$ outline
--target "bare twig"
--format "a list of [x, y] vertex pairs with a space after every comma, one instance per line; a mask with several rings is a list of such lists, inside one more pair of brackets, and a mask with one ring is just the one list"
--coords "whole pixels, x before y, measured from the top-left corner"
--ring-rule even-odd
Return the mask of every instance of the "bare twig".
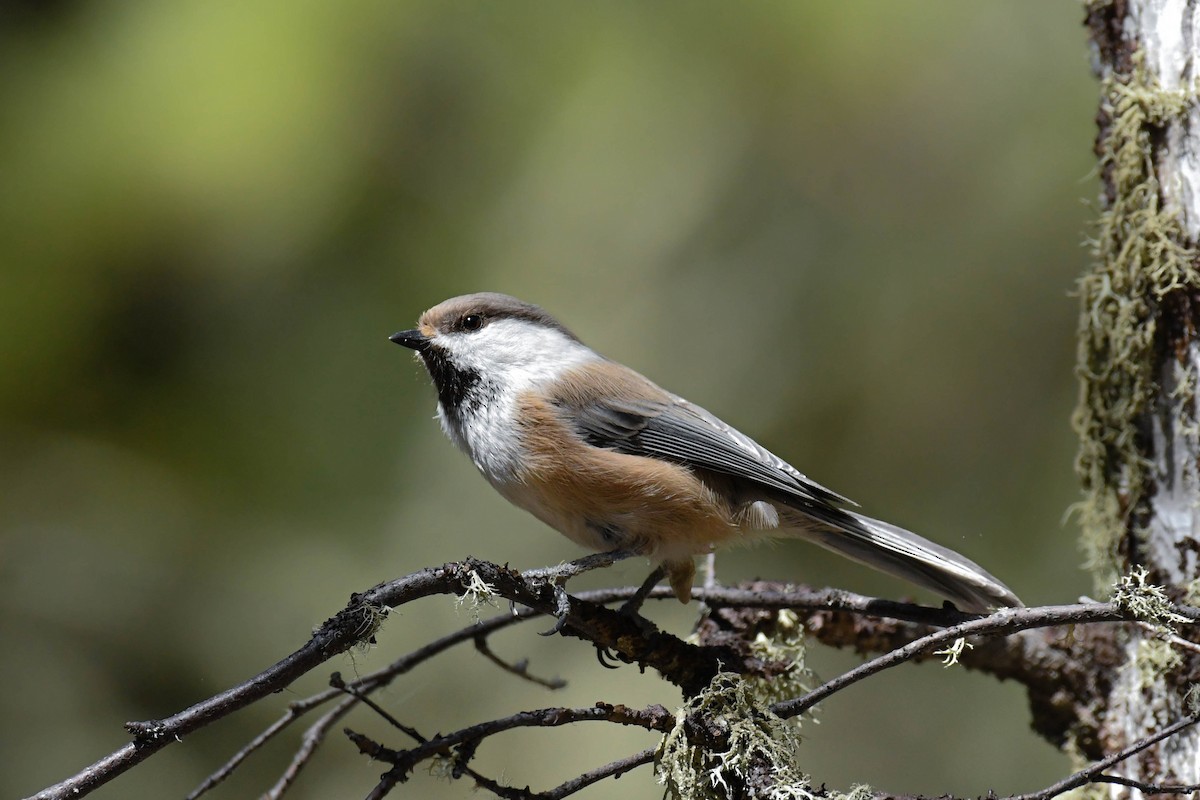
[[133, 741], [69, 778], [36, 794], [36, 800], [59, 800], [82, 797], [185, 735], [290, 685], [293, 681], [325, 661], [355, 645], [371, 628], [370, 620], [377, 618], [381, 609], [405, 603], [428, 595], [446, 591], [453, 584], [457, 584], [455, 571], [448, 566], [429, 568], [379, 586], [361, 595], [354, 595], [346, 608], [321, 626], [303, 647], [252, 678], [163, 720], [126, 723], [126, 729], [135, 736]]
[[1144, 794], [1187, 794], [1200, 791], [1200, 784], [1178, 785], [1155, 785], [1119, 776], [1101, 774], [1094, 776], [1091, 780], [1095, 783], [1107, 783], [1125, 786], [1136, 789]]
[[486, 635], [479, 635], [474, 638], [476, 650], [505, 671], [518, 677], [540, 686], [553, 690], [564, 688], [568, 683], [560, 678], [546, 679], [531, 674], [528, 670], [528, 661], [524, 660], [511, 664], [504, 660], [493, 651], [488, 644]]
[[1163, 626], [1143, 621], [1139, 621], [1137, 625], [1157, 638], [1174, 646], [1196, 653], [1200, 653], [1200, 644], [1185, 639], [1170, 631], [1163, 628]]
[[263, 795], [263, 800], [279, 800], [298, 778], [300, 773], [310, 762], [317, 749], [327, 736], [330, 729], [360, 703], [356, 697], [346, 697], [320, 717], [307, 729], [302, 737], [300, 746], [293, 755], [292, 760], [276, 782]]
[[[304, 744], [294, 757], [285, 776], [291, 775], [290, 783], [323, 738], [324, 732], [358, 704], [356, 697], [346, 698], [342, 690], [333, 688], [307, 698], [290, 703], [284, 715], [252, 740], [187, 796], [187, 800], [194, 800], [225, 780], [252, 753], [310, 711], [339, 697], [344, 698], [336, 707], [307, 731], [303, 739]], [[433, 641], [380, 669], [359, 678], [349, 684], [356, 692], [369, 692], [386, 686], [395, 678], [455, 645], [518, 623], [539, 614], [531, 609], [524, 609], [516, 615], [502, 614]], [[272, 790], [279, 797], [288, 786], [278, 784]]]
[[965, 622], [923, 637], [869, 661], [821, 685], [799, 698], [775, 704], [771, 710], [785, 719], [802, 713], [833, 694], [868, 677], [944, 646], [959, 638], [981, 635], [998, 635], [1053, 625], [1110, 622], [1126, 619], [1129, 614], [1110, 603], [1097, 603], [1033, 608], [1004, 609], [986, 617]]
[[[355, 697], [344, 697], [339, 690], [331, 689], [291, 704], [282, 718], [271, 725], [209, 777], [188, 796], [187, 800], [194, 800], [224, 780], [253, 752], [309, 711], [341, 696], [342, 700], [310, 726], [305, 732], [291, 762], [274, 785], [264, 793], [265, 800], [277, 800], [285, 794], [326, 738], [329, 731], [359, 703]], [[511, 614], [501, 614], [455, 632], [428, 644], [376, 671], [346, 685], [364, 693], [375, 691], [387, 685], [395, 678], [453, 646], [542, 615], [539, 611], [525, 607]], [[606, 604], [624, 601], [636, 591], [635, 587], [618, 587], [581, 592], [575, 597], [584, 602]], [[674, 598], [665, 589], [657, 599]]]
[[661, 732], [668, 732], [675, 723], [675, 715], [660, 705], [653, 705], [645, 709], [635, 709], [619, 704], [598, 703], [592, 707], [580, 708], [550, 708], [521, 712], [502, 718], [470, 726], [435, 738], [409, 750], [373, 754], [374, 758], [392, 763], [393, 767], [388, 774], [393, 782], [404, 782], [415, 766], [425, 759], [448, 752], [450, 748], [468, 742], [477, 742], [489, 736], [520, 727], [556, 727], [579, 722], [600, 721], [640, 727]]
[[586, 772], [548, 791], [538, 795], [539, 800], [560, 800], [585, 788], [605, 778], [611, 777], [616, 778], [637, 767], [653, 761], [656, 749], [649, 748], [632, 755]]
[[[1094, 782], [1122, 783], [1120, 780], [1112, 780], [1112, 776], [1103, 776], [1104, 771], [1126, 760], [1154, 744], [1190, 727], [1200, 721], [1200, 715], [1191, 714], [1130, 745], [1114, 754], [1091, 765], [1038, 792], [1014, 796], [1005, 800], [1049, 800], [1072, 789]], [[1185, 787], [1181, 791], [1194, 791]]]
[[358, 689], [348, 686], [341, 677], [340, 673], [334, 672], [329, 683], [335, 688], [364, 704], [393, 727], [402, 732], [419, 743], [424, 743], [428, 740], [414, 729], [402, 723]]

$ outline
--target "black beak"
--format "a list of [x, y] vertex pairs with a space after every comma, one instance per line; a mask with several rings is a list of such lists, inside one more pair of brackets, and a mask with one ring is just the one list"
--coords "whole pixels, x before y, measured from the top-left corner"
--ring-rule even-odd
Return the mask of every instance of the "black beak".
[[389, 338], [390, 341], [414, 350], [418, 352], [424, 352], [429, 346], [430, 340], [417, 329], [411, 329], [394, 333]]

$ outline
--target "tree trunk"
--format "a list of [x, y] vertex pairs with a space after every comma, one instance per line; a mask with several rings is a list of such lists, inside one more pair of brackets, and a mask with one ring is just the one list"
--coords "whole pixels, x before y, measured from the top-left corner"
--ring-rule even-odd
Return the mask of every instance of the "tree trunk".
[[[1079, 356], [1080, 401], [1075, 420], [1082, 441], [1078, 465], [1086, 494], [1080, 506], [1084, 548], [1100, 594], [1110, 593], [1116, 578], [1144, 567], [1148, 583], [1164, 586], [1170, 599], [1196, 604], [1200, 569], [1200, 432], [1195, 405], [1200, 369], [1200, 281], [1195, 248], [1200, 236], [1200, 121], [1195, 91], [1200, 22], [1197, 0], [1093, 0], [1087, 7], [1095, 64], [1102, 88], [1096, 145], [1101, 181], [1101, 210], [1094, 243], [1095, 264], [1080, 282], [1081, 312]], [[1080, 709], [1079, 750], [1114, 752], [1185, 715], [1185, 695], [1200, 662], [1192, 650], [1171, 647], [1149, 627], [1116, 626], [1105, 632], [1112, 669], [1099, 678], [1092, 708]], [[1200, 733], [1194, 727], [1126, 762], [1113, 773], [1155, 784], [1200, 783]], [[1114, 796], [1130, 791], [1114, 785]]]

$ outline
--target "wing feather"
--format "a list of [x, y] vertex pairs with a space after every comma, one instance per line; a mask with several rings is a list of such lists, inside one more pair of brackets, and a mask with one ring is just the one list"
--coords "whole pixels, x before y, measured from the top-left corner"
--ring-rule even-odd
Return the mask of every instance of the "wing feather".
[[612, 362], [600, 362], [604, 365], [587, 380], [570, 381], [554, 402], [565, 410], [563, 418], [573, 423], [580, 436], [591, 445], [627, 454], [659, 459], [730, 477], [743, 487], [748, 485], [765, 497], [827, 527], [806, 525], [798, 519], [792, 532], [853, 559], [925, 587], [955, 601], [964, 609], [983, 611], [994, 606], [1020, 606], [1020, 601], [1006, 586], [969, 559], [909, 531], [841, 508], [851, 502], [805, 476], [774, 454], [702, 408], [665, 391], [634, 372]]
[[559, 405], [570, 405], [570, 417], [582, 437], [591, 445], [629, 454], [656, 458], [725, 475], [755, 484], [774, 498], [816, 518], [840, 528], [857, 531], [861, 527], [855, 519], [837, 506], [852, 502], [808, 478], [777, 456], [702, 408], [650, 384], [656, 395], [652, 397], [613, 393], [583, 397], [558, 398]]

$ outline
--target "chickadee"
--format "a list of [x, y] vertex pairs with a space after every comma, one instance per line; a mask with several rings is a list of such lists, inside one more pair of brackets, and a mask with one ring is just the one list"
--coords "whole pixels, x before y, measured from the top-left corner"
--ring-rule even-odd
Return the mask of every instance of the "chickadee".
[[690, 600], [695, 557], [719, 546], [765, 537], [796, 536], [928, 589], [971, 611], [1023, 605], [1009, 588], [967, 558], [901, 528], [844, 509], [850, 501], [810, 479], [742, 433], [700, 407], [666, 391], [632, 369], [597, 354], [541, 308], [501, 293], [480, 293], [451, 298], [423, 313], [415, 329], [396, 332], [390, 340], [417, 351], [439, 392], [437, 416], [444, 431], [501, 495], [580, 545], [597, 551], [634, 550], [663, 566], [674, 593], [682, 603]]

